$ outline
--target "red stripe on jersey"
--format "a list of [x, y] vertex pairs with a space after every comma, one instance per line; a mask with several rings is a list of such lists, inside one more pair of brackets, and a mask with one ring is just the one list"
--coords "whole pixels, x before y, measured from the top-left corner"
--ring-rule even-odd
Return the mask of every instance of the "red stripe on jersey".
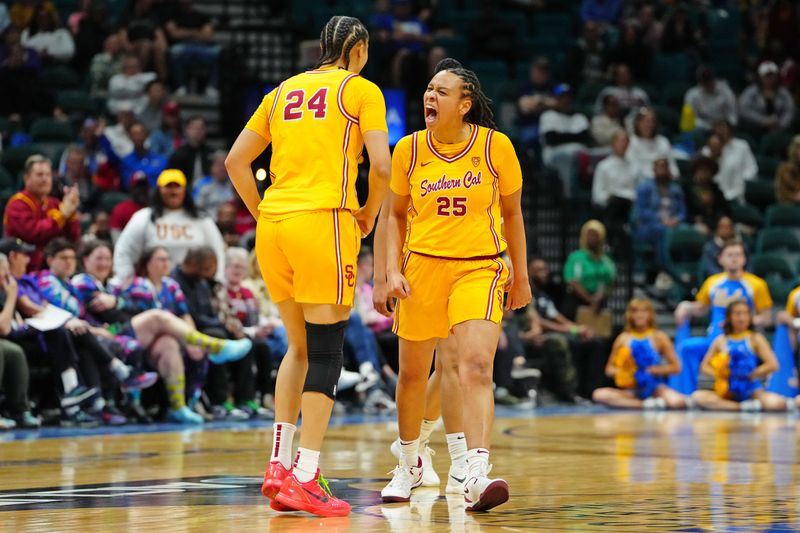
[[349, 181], [349, 168], [348, 147], [350, 139], [350, 132], [353, 122], [348, 122], [345, 131], [343, 146], [343, 170], [342, 193], [342, 201], [340, 207], [342, 209], [346, 208], [347, 198], [347, 189]]
[[339, 88], [337, 97], [337, 101], [340, 112], [350, 121], [354, 123], [358, 124], [359, 122], [358, 118], [351, 115], [347, 112], [344, 106], [343, 101], [343, 93], [345, 86], [348, 82], [348, 81], [357, 76], [357, 74], [350, 74], [343, 80]]
[[279, 97], [283, 87], [283, 83], [281, 83], [278, 87], [275, 96], [271, 110], [269, 115], [268, 122], [271, 123], [272, 121], [273, 115], [275, 111]]
[[430, 131], [427, 132], [426, 138], [429, 149], [436, 157], [449, 163], [451, 163], [462, 157], [471, 150], [477, 138], [479, 127], [475, 125], [470, 125], [473, 128], [470, 140], [467, 146], [458, 154], [452, 157], [447, 157], [441, 154], [436, 150], [432, 141], [432, 135]]
[[411, 160], [409, 168], [407, 174], [410, 181], [411, 176], [416, 164], [418, 150], [417, 146], [418, 140], [418, 132], [414, 132], [412, 136], [412, 149]]
[[[399, 327], [399, 304], [395, 308], [394, 320], [392, 328], [393, 333], [397, 334]], [[404, 274], [409, 260], [411, 255], [411, 251], [407, 251], [402, 263], [401, 270], [401, 274]]]
[[487, 209], [487, 213], [490, 221], [490, 229], [496, 248], [498, 255], [501, 251], [500, 239], [494, 227], [495, 221], [492, 214], [492, 208], [497, 200], [498, 192], [498, 175], [491, 163], [490, 156], [490, 147], [492, 135], [494, 130], [488, 129], [485, 147], [485, 158], [489, 169], [493, 176], [493, 180], [492, 184], [493, 190], [492, 201]]
[[491, 316], [493, 308], [494, 302], [494, 296], [497, 285], [502, 273], [504, 267], [502, 261], [495, 259], [493, 261], [498, 267], [498, 269], [493, 280], [489, 294], [487, 308], [487, 312], [484, 320], [491, 320]]
[[498, 177], [498, 174], [493, 165], [491, 160], [491, 156], [490, 149], [491, 141], [494, 131], [495, 130], [489, 129], [487, 133], [486, 143], [485, 148], [485, 158], [488, 167], [490, 171], [493, 176]]
[[333, 210], [335, 241], [337, 269], [337, 304], [342, 306], [343, 296], [343, 272], [341, 254], [340, 232], [339, 227], [339, 213], [337, 210]]

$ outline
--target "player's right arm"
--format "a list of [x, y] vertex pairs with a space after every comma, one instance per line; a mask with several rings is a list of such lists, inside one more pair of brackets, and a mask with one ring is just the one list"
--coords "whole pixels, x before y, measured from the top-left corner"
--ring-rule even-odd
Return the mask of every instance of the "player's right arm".
[[355, 215], [357, 221], [364, 237], [372, 231], [377, 216], [387, 194], [389, 181], [391, 177], [392, 163], [388, 142], [388, 128], [386, 122], [386, 108], [383, 96], [377, 85], [357, 76], [348, 86], [354, 91], [346, 91], [345, 96], [349, 103], [353, 97], [357, 102], [359, 125], [369, 157], [370, 165], [368, 178], [369, 182], [368, 199]]
[[712, 376], [712, 377], [716, 376], [715, 371], [710, 364], [711, 358], [720, 351], [722, 345], [725, 341], [725, 337], [720, 334], [712, 343], [702, 361], [700, 367], [700, 372], [705, 375]]
[[612, 378], [616, 375], [618, 368], [616, 363], [617, 354], [626, 341], [628, 336], [626, 333], [621, 333], [615, 340], [605, 367], [605, 375]]
[[387, 196], [380, 210], [375, 229], [373, 252], [373, 306], [383, 316], [391, 316], [392, 311], [389, 300], [386, 272], [387, 272], [386, 265], [387, 249], [386, 251], [388, 222], [391, 196]]
[[239, 135], [231, 148], [225, 161], [225, 165], [233, 185], [242, 200], [254, 218], [258, 219], [258, 206], [261, 200], [252, 169], [252, 162], [264, 151], [271, 141], [271, 137], [269, 125], [269, 117], [276, 94], [276, 90], [272, 90], [262, 101], [245, 127]]
[[685, 322], [689, 320], [693, 317], [701, 317], [707, 314], [710, 308], [711, 300], [710, 291], [714, 282], [713, 278], [708, 278], [703, 284], [697, 294], [694, 302], [688, 301], [681, 302], [675, 309], [674, 316], [676, 325], [680, 327]]
[[674, 345], [668, 336], [663, 331], [655, 331], [654, 338], [657, 351], [662, 355], [666, 362], [663, 364], [651, 366], [647, 370], [648, 373], [655, 376], [668, 376], [680, 373], [681, 369], [681, 364], [679, 358], [677, 357]]
[[[408, 209], [411, 200], [410, 193], [409, 168], [411, 163], [412, 137], [408, 136], [399, 141], [392, 156], [392, 170], [389, 197], [387, 201], [388, 207], [386, 238], [386, 268], [387, 286], [390, 297], [405, 298], [410, 295], [410, 288], [401, 271], [400, 258], [406, 234]], [[376, 247], [381, 244], [376, 243]]]

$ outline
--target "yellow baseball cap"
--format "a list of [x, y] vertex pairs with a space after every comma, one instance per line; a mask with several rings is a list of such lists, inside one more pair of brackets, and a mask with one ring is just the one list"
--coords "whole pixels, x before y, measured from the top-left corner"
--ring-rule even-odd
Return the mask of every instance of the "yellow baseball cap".
[[166, 169], [160, 173], [157, 182], [157, 187], [163, 187], [172, 184], [176, 184], [185, 188], [187, 182], [185, 174], [180, 169]]

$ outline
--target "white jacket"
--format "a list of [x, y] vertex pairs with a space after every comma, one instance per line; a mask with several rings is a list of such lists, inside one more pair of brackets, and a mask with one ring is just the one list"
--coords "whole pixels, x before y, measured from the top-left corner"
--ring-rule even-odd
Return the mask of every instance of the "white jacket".
[[56, 60], [63, 62], [67, 62], [74, 56], [75, 50], [75, 45], [72, 37], [67, 29], [62, 28], [49, 32], [39, 32], [30, 37], [28, 28], [22, 31], [21, 38], [21, 43], [24, 47], [31, 48], [40, 53], [45, 52]]
[[162, 246], [168, 251], [172, 267], [180, 264], [189, 249], [200, 246], [209, 246], [214, 249], [217, 257], [217, 277], [221, 282], [224, 278], [225, 258], [225, 247], [223, 238], [213, 219], [206, 217], [192, 218], [183, 209], [173, 210], [165, 209], [162, 217], [153, 222], [151, 220], [152, 208], [145, 208], [136, 212], [122, 231], [115, 246], [113, 263], [115, 279], [125, 283], [133, 274], [135, 265], [145, 250], [154, 246]]

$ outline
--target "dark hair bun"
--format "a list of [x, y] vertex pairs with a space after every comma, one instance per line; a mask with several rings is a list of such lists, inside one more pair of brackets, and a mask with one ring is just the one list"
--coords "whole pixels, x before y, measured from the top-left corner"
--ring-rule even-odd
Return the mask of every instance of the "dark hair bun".
[[438, 73], [444, 70], [449, 70], [463, 68], [462, 64], [458, 61], [452, 58], [448, 57], [439, 61], [434, 70], [434, 74]]

